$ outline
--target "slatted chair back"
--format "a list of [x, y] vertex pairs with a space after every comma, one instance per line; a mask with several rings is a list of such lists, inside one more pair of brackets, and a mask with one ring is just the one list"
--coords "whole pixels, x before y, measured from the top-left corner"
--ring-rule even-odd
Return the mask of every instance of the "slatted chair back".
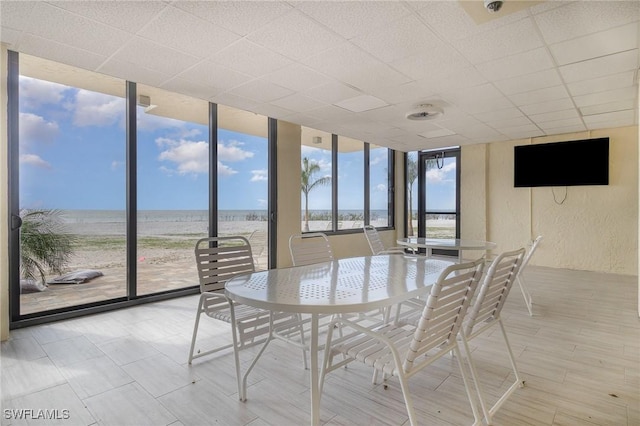
[[216, 237], [202, 238], [196, 243], [195, 254], [199, 278], [200, 288], [201, 292], [209, 292], [223, 289], [226, 282], [238, 275], [254, 272], [255, 270], [251, 247], [247, 239], [241, 236], [229, 236], [227, 237]]
[[292, 235], [289, 240], [289, 247], [292, 260], [294, 266], [300, 266], [332, 261], [334, 260], [333, 252], [328, 237], [323, 233], [309, 233]]
[[465, 325], [464, 332], [468, 339], [472, 338], [474, 327], [479, 324], [487, 325], [492, 322], [500, 318], [500, 314], [506, 301], [508, 295], [522, 265], [525, 252], [524, 247], [517, 250], [501, 253], [491, 264], [480, 288], [477, 297], [468, 315]]
[[377, 230], [374, 226], [370, 225], [364, 225], [363, 228], [364, 234], [371, 249], [373, 255], [379, 254], [385, 251], [385, 247], [380, 238], [379, 234]]
[[531, 246], [524, 257], [520, 269], [520, 273], [522, 273], [525, 268], [528, 264], [530, 260], [537, 248], [537, 247], [542, 239], [542, 235], [540, 235], [536, 237]]
[[412, 369], [422, 367], [424, 361], [414, 365], [417, 359], [433, 349], [438, 348], [450, 347], [454, 345], [468, 308], [481, 278], [485, 261], [483, 257], [475, 261], [450, 266], [442, 272], [437, 282], [433, 285], [415, 330], [412, 341], [406, 354], [403, 367], [409, 375]]

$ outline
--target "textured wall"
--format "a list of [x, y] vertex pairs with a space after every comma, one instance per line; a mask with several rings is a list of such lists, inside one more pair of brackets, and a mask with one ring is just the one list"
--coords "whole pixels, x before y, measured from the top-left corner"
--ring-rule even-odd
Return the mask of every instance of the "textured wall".
[[[487, 168], [487, 214], [486, 231], [489, 239], [498, 243], [497, 252], [521, 246], [539, 234], [544, 238], [531, 264], [553, 267], [637, 275], [638, 265], [638, 127], [626, 127], [526, 140], [493, 143], [488, 145]], [[513, 188], [513, 146], [531, 143], [544, 143], [596, 137], [610, 137], [610, 184], [606, 186], [587, 186], [531, 188]], [[480, 210], [484, 207], [480, 198], [475, 193], [478, 189], [477, 176], [470, 182], [463, 173], [462, 184], [462, 205], [466, 208]], [[484, 161], [481, 156], [470, 157], [466, 152], [476, 152], [479, 147], [462, 147], [463, 165], [477, 171], [483, 167], [472, 163]], [[475, 221], [472, 226], [465, 226], [465, 232], [473, 236], [481, 234], [483, 226]]]

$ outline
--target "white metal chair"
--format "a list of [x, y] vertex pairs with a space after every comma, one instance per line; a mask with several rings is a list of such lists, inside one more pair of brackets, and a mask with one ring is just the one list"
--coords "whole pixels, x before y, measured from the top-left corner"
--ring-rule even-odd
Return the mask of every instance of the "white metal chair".
[[255, 229], [249, 236], [248, 240], [251, 246], [255, 267], [258, 270], [265, 270], [269, 268], [266, 262], [267, 248], [268, 242], [267, 233], [266, 229]]
[[516, 279], [521, 291], [526, 305], [530, 316], [533, 316], [532, 305], [533, 301], [531, 295], [526, 286], [522, 274], [525, 268], [528, 264], [537, 247], [542, 239], [542, 235], [538, 235], [532, 243], [526, 255], [525, 256]]
[[[524, 383], [519, 376], [514, 356], [509, 343], [503, 322], [500, 315], [511, 288], [522, 267], [525, 248], [502, 253], [492, 262], [482, 283], [477, 293], [477, 297], [469, 311], [465, 320], [461, 334], [473, 378], [477, 389], [480, 402], [487, 424], [491, 424], [492, 417], [495, 413], [517, 387], [523, 387]], [[515, 381], [490, 409], [487, 408], [481, 383], [478, 377], [472, 355], [468, 345], [469, 341], [488, 330], [495, 324], [499, 324], [507, 349], [513, 371], [515, 375]]]
[[374, 226], [370, 225], [364, 225], [363, 228], [364, 234], [371, 249], [373, 255], [384, 254], [405, 254], [405, 248], [400, 246], [395, 247], [385, 248], [377, 230]]
[[[233, 347], [235, 364], [239, 395], [241, 397], [239, 350], [264, 342], [269, 333], [269, 311], [231, 302], [223, 293], [224, 285], [227, 281], [239, 275], [254, 272], [254, 264], [250, 244], [246, 238], [238, 236], [202, 238], [196, 242], [195, 252], [201, 294], [199, 300], [188, 360], [189, 365], [195, 359]], [[230, 324], [232, 333], [232, 343], [220, 346], [204, 351], [199, 350], [194, 354], [200, 318], [203, 313], [210, 317]], [[296, 327], [297, 319], [295, 315], [283, 313], [273, 313], [275, 324], [281, 328]]]
[[300, 266], [332, 261], [334, 258], [331, 245], [326, 234], [319, 232], [314, 233], [296, 234], [290, 237], [289, 242], [289, 247], [292, 261], [294, 266]]
[[[386, 382], [388, 376], [396, 376], [399, 380], [411, 425], [418, 425], [407, 380], [444, 355], [453, 350], [455, 354], [475, 420], [478, 425], [481, 421], [460, 354], [460, 350], [457, 337], [480, 278], [484, 267], [484, 258], [475, 261], [450, 266], [443, 271], [438, 280], [432, 287], [418, 325], [406, 325], [387, 324], [372, 328], [368, 328], [342, 317], [336, 318], [331, 322], [360, 332], [356, 335], [351, 334], [344, 338], [333, 339], [333, 327], [329, 327], [319, 388], [322, 389], [326, 374], [353, 361], [359, 361], [382, 373]], [[346, 358], [340, 361], [334, 362], [337, 354], [343, 354]]]

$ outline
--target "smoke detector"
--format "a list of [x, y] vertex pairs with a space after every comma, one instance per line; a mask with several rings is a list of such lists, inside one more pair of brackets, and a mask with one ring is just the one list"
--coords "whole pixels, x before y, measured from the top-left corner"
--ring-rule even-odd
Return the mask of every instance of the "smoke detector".
[[420, 104], [417, 109], [410, 112], [406, 114], [406, 118], [410, 120], [415, 120], [419, 121], [424, 120], [430, 120], [436, 118], [440, 116], [444, 113], [443, 109], [434, 105], [430, 104]]

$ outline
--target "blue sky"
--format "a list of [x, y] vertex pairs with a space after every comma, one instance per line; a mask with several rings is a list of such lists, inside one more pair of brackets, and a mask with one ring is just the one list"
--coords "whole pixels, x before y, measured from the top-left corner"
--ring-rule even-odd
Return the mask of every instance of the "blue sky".
[[[119, 210], [125, 209], [125, 99], [22, 76], [20, 81], [20, 195], [22, 208], [37, 208]], [[138, 113], [138, 210], [203, 210], [208, 208], [208, 135], [206, 126], [147, 114], [140, 107]], [[267, 138], [218, 129], [218, 176], [219, 208], [223, 210], [265, 209], [267, 197]], [[362, 152], [340, 154], [338, 160], [339, 210], [363, 210], [363, 159]], [[386, 149], [371, 149], [371, 208], [384, 210], [387, 206], [387, 164]], [[443, 191], [451, 193], [450, 182], [456, 171], [446, 166], [441, 170], [428, 172], [427, 178], [433, 185], [434, 203], [439, 204], [448, 198], [434, 195]], [[304, 146], [301, 153], [321, 165], [321, 176], [331, 174], [331, 156], [329, 151]], [[310, 209], [330, 210], [330, 187], [321, 187], [313, 190], [310, 197]]]

